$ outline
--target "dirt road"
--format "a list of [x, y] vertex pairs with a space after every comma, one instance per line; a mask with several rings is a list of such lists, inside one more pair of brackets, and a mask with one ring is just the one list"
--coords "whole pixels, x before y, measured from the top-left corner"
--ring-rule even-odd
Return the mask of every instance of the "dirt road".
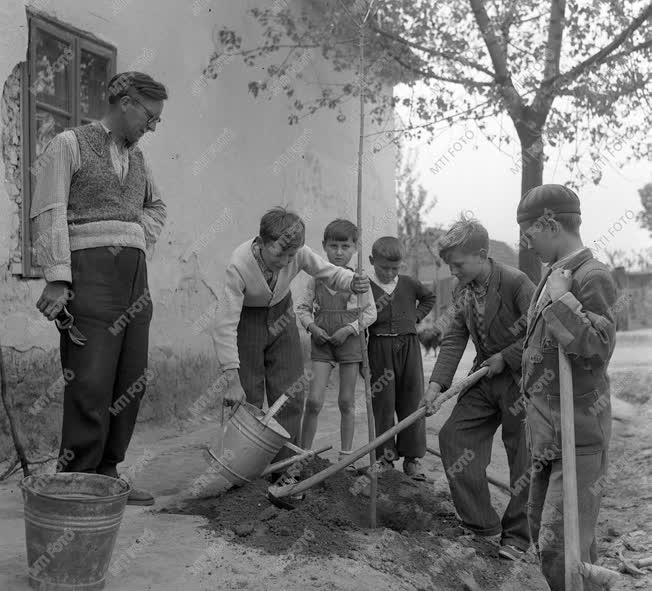
[[[216, 431], [210, 421], [198, 426], [183, 425], [181, 429], [139, 428], [123, 470], [132, 465], [138, 485], [150, 489], [158, 498], [154, 508], [127, 507], [114, 554], [114, 561], [122, 557], [123, 569], [108, 578], [106, 590], [136, 590], [186, 591], [220, 589], [284, 590], [473, 589], [504, 591], [543, 590], [547, 588], [533, 562], [516, 565], [496, 559], [496, 545], [451, 534], [456, 519], [439, 459], [429, 455], [424, 462], [432, 482], [416, 485], [397, 472], [380, 478], [379, 529], [366, 530], [366, 501], [356, 493], [356, 477], [342, 474], [310, 492], [299, 509], [289, 512], [272, 508], [263, 495], [265, 484], [258, 482], [211, 501], [193, 500], [187, 489], [208, 468], [201, 449]], [[652, 371], [649, 366], [652, 330], [620, 335], [611, 367], [614, 401], [614, 424], [610, 470], [599, 528], [600, 559], [608, 566], [616, 567], [619, 547], [632, 557], [652, 554], [649, 475], [652, 446], [650, 399], [652, 395]], [[15, 591], [27, 590], [22, 502], [16, 479], [0, 484], [0, 590]], [[331, 392], [321, 416], [316, 445], [327, 442], [338, 448], [339, 416], [335, 394]], [[490, 472], [507, 481], [505, 454], [497, 433]], [[436, 434], [453, 407], [449, 402], [438, 415], [428, 420], [428, 444], [436, 446]], [[355, 446], [364, 444], [366, 437], [363, 392], [359, 394]], [[652, 576], [641, 579], [626, 577], [618, 589], [652, 589]], [[471, 349], [464, 356], [458, 375], [463, 375], [471, 365]], [[505, 506], [505, 496], [491, 488], [497, 510]], [[425, 358], [426, 376], [431, 372], [433, 356]], [[334, 460], [335, 450], [324, 455]]]

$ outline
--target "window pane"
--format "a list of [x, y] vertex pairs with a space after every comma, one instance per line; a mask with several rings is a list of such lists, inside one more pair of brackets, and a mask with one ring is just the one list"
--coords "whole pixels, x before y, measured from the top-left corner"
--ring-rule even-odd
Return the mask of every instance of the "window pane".
[[58, 133], [71, 126], [70, 121], [68, 118], [39, 109], [36, 109], [36, 138], [35, 155], [37, 159], [41, 154], [49, 141]]
[[73, 54], [72, 45], [42, 30], [36, 29], [34, 33], [35, 53], [35, 79], [31, 81], [30, 91], [35, 95], [38, 100], [69, 111], [71, 107], [70, 87], [71, 65]]
[[87, 51], [81, 50], [80, 77], [80, 102], [82, 115], [95, 119], [101, 119], [106, 101], [106, 93], [108, 80], [109, 62], [107, 58], [99, 56]]

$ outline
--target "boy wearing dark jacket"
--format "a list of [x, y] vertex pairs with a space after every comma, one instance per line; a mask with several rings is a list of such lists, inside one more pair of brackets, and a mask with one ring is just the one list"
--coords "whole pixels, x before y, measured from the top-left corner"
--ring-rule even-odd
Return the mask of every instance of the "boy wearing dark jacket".
[[[518, 208], [517, 219], [532, 248], [548, 267], [536, 291], [530, 307], [523, 353], [523, 391], [527, 399], [527, 428], [533, 462], [529, 504], [529, 519], [532, 539], [537, 548], [543, 573], [552, 591], [564, 591], [564, 554], [560, 395], [558, 345], [564, 346], [572, 366], [577, 478], [581, 553], [581, 561], [594, 563], [597, 558], [595, 532], [601, 497], [601, 486], [596, 485], [606, 473], [608, 448], [611, 430], [611, 411], [607, 367], [615, 345], [615, 323], [613, 308], [616, 298], [615, 284], [607, 267], [593, 258], [591, 251], [583, 245], [579, 232], [581, 217], [579, 197], [566, 186], [548, 184], [533, 188], [523, 198]], [[602, 588], [585, 579], [585, 591]]]
[[[461, 393], [449, 418], [439, 433], [440, 449], [453, 500], [463, 528], [479, 536], [501, 535], [499, 555], [505, 559], [519, 560], [530, 545], [526, 508], [529, 486], [518, 482], [528, 469], [529, 461], [524, 430], [524, 406], [519, 402], [522, 347], [527, 311], [534, 289], [532, 282], [519, 270], [499, 263], [488, 257], [489, 239], [486, 229], [474, 219], [463, 219], [451, 227], [440, 241], [440, 255], [460, 282], [455, 292], [454, 311], [447, 326], [441, 327], [444, 335], [425, 399], [426, 405], [430, 407], [442, 392], [449, 387], [470, 337], [474, 343], [476, 354], [473, 369], [488, 365], [489, 373], [466, 392]], [[491, 504], [486, 469], [490, 462], [493, 439], [498, 426], [502, 426], [502, 435], [510, 469], [511, 499], [501, 520]]]

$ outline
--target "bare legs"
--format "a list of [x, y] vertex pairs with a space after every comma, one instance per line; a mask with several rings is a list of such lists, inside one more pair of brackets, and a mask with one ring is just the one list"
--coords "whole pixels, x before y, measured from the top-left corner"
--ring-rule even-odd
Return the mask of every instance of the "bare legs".
[[[312, 446], [318, 423], [318, 416], [323, 406], [325, 394], [332, 367], [330, 362], [313, 361], [312, 368], [313, 377], [309, 396], [306, 402], [302, 430], [302, 447], [309, 450]], [[354, 410], [355, 402], [355, 389], [358, 372], [358, 363], [340, 364], [340, 388], [338, 400], [338, 404], [341, 414], [340, 432], [341, 436], [341, 450], [346, 451], [351, 450], [353, 441], [355, 414]]]

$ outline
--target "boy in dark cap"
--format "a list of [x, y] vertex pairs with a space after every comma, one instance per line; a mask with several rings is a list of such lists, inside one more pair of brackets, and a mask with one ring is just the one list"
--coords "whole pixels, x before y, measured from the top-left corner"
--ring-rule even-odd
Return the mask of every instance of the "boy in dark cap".
[[[579, 232], [581, 217], [579, 197], [570, 189], [560, 185], [548, 184], [533, 188], [523, 198], [517, 210], [517, 220], [530, 246], [548, 267], [536, 291], [529, 309], [527, 328], [524, 344], [522, 390], [527, 399], [527, 428], [533, 461], [528, 514], [531, 536], [539, 556], [543, 573], [552, 591], [564, 591], [564, 549], [559, 369], [558, 364], [558, 345], [564, 346], [570, 360], [573, 377], [574, 409], [581, 561], [594, 563], [597, 558], [595, 535], [602, 487], [595, 485], [606, 473], [608, 448], [611, 430], [611, 413], [607, 367], [615, 345], [615, 323], [613, 308], [616, 298], [614, 282], [606, 266], [593, 258], [590, 248], [584, 247]], [[584, 590], [601, 588], [586, 580]]]

